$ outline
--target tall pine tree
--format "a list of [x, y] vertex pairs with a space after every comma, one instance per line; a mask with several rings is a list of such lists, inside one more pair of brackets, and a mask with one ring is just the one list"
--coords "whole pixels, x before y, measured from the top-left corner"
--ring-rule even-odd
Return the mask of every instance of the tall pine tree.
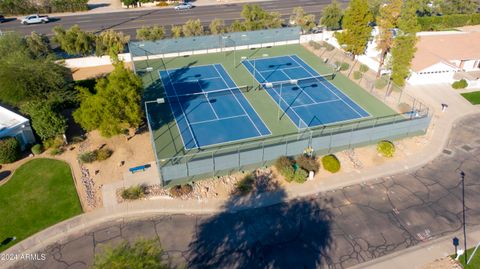
[[399, 86], [405, 86], [405, 79], [409, 76], [411, 63], [415, 53], [416, 49], [417, 38], [416, 34], [419, 30], [416, 14], [416, 4], [415, 0], [407, 0], [402, 9], [400, 17], [398, 21], [399, 34], [395, 39], [391, 53], [392, 55], [392, 74], [391, 78], [393, 82]]
[[363, 54], [366, 48], [369, 39], [371, 35], [371, 28], [370, 24], [373, 20], [373, 17], [366, 0], [352, 0], [345, 12], [342, 25], [344, 31], [336, 35], [340, 44], [345, 46], [346, 51], [351, 52], [354, 56]]

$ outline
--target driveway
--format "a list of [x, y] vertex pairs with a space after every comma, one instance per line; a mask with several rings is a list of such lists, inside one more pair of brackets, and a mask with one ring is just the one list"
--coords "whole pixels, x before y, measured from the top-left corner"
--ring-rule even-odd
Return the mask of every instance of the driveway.
[[[92, 263], [94, 255], [106, 245], [115, 244], [123, 240], [134, 240], [141, 237], [159, 239], [174, 264], [185, 264], [191, 268], [345, 268], [455, 232], [461, 228], [462, 218], [462, 193], [458, 174], [461, 169], [466, 173], [466, 189], [467, 223], [471, 226], [480, 224], [480, 122], [475, 114], [455, 125], [447, 146], [439, 157], [427, 165], [410, 173], [373, 180], [366, 184], [360, 184], [264, 208], [247, 210], [234, 213], [223, 213], [212, 215], [166, 215], [152, 216], [146, 219], [135, 219], [104, 223], [85, 233], [72, 236], [61, 243], [51, 245], [43, 251], [48, 259], [44, 261], [16, 263], [15, 268], [85, 268]], [[225, 204], [226, 209], [237, 203], [247, 204], [256, 203], [254, 198], [242, 200], [233, 199]]]

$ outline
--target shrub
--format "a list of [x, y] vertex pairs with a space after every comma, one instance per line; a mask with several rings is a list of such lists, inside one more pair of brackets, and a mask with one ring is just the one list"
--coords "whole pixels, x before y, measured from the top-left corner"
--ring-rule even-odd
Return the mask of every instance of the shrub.
[[359, 68], [359, 71], [363, 73], [367, 72], [369, 69], [369, 67], [367, 65], [363, 64], [361, 64]]
[[94, 151], [88, 151], [90, 152], [86, 152], [79, 155], [78, 157], [80, 161], [80, 162], [85, 163], [91, 163], [95, 161], [96, 161], [96, 155]]
[[334, 50], [335, 47], [332, 45], [326, 42], [323, 42], [323, 46], [325, 47], [327, 51], [331, 51]]
[[404, 113], [409, 112], [412, 110], [411, 106], [409, 104], [405, 103], [401, 102], [403, 103], [398, 104], [398, 109], [400, 113]]
[[126, 200], [133, 200], [137, 199], [142, 198], [145, 196], [146, 190], [146, 186], [144, 185], [134, 185], [136, 186], [132, 186], [123, 190], [121, 194], [121, 197]]
[[7, 137], [5, 138], [1, 138], [0, 141], [0, 164], [10, 163], [14, 162], [20, 158], [21, 154], [21, 150], [19, 141], [15, 138], [11, 137]]
[[349, 64], [345, 62], [341, 62], [337, 61], [336, 60], [335, 65], [340, 68], [341, 71], [344, 71], [349, 69]]
[[108, 148], [101, 148], [103, 149], [96, 150], [94, 151], [95, 155], [97, 161], [102, 161], [108, 159], [113, 153], [114, 152], [110, 149]]
[[281, 174], [287, 182], [291, 182], [293, 179], [295, 174], [295, 170], [294, 170], [293, 166], [287, 166], [280, 170], [279, 170]]
[[54, 156], [62, 154], [64, 151], [64, 149], [60, 147], [58, 148], [54, 148], [50, 151], [50, 155]]
[[313, 41], [309, 41], [309, 45], [315, 49], [316, 50], [318, 50], [323, 46], [317, 42]]
[[72, 136], [71, 142], [74, 143], [74, 144], [83, 142], [85, 140], [84, 137], [80, 136], [74, 136], [73, 138]]
[[180, 197], [188, 194], [192, 192], [193, 191], [193, 187], [189, 184], [185, 184], [181, 185], [177, 185], [169, 189], [171, 195], [174, 197]]
[[253, 185], [255, 180], [254, 176], [250, 173], [249, 173], [236, 184], [236, 188], [237, 192], [241, 195], [246, 195], [252, 191], [253, 189]]
[[303, 183], [307, 180], [308, 174], [309, 173], [305, 170], [300, 168], [301, 169], [297, 169], [294, 174], [292, 180], [295, 182], [299, 183]]
[[361, 79], [363, 75], [362, 72], [358, 71], [354, 71], [353, 73], [353, 77], [356, 81], [357, 80]]
[[385, 157], [393, 157], [393, 156], [395, 152], [395, 147], [393, 143], [389, 141], [383, 140], [385, 141], [380, 141], [377, 145], [377, 151]]
[[291, 167], [293, 166], [293, 162], [289, 157], [285, 156], [281, 156], [276, 160], [275, 164], [274, 164], [277, 170], [280, 171], [284, 168], [287, 167]]
[[52, 148], [59, 148], [63, 146], [64, 144], [64, 140], [60, 137], [55, 137], [53, 138], [47, 139], [43, 141], [43, 144], [45, 149]]
[[32, 146], [31, 151], [34, 155], [38, 155], [42, 153], [43, 151], [43, 146], [40, 144], [34, 144], [36, 145]]
[[339, 171], [341, 167], [340, 161], [338, 159], [335, 155], [331, 154], [332, 155], [327, 155], [322, 158], [322, 164], [325, 170], [326, 170], [332, 173], [335, 173]]
[[375, 88], [378, 89], [382, 89], [386, 87], [388, 83], [388, 78], [384, 76], [380, 78], [375, 81]]
[[170, 5], [165, 1], [162, 1], [157, 4], [156, 5], [156, 6], [161, 7], [165, 7]]
[[319, 171], [320, 167], [320, 165], [315, 157], [309, 157], [305, 155], [301, 155], [296, 158], [296, 163], [303, 169], [307, 171], [313, 171], [316, 173]]
[[452, 88], [457, 89], [463, 89], [469, 86], [468, 85], [468, 84], [466, 80], [465, 79], [461, 79], [461, 80], [453, 82], [452, 84]]

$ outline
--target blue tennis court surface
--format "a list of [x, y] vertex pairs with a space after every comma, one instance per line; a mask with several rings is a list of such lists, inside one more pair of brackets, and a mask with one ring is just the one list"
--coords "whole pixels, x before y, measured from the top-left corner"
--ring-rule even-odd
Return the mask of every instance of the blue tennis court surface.
[[268, 135], [271, 133], [243, 94], [224, 69], [221, 64], [190, 67], [160, 71], [160, 77], [164, 85], [167, 101], [170, 105], [186, 149], [197, 148]]
[[250, 73], [254, 75], [257, 81], [262, 84], [272, 98], [299, 129], [329, 124], [357, 119], [370, 116], [368, 113], [336, 87], [323, 77], [296, 55], [285, 56], [246, 60], [243, 63]]

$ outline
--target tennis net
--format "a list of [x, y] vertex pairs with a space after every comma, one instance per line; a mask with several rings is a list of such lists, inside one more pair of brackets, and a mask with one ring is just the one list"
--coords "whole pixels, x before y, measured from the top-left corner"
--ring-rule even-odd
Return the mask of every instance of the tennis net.
[[238, 87], [228, 88], [216, 90], [208, 91], [201, 91], [181, 94], [177, 94], [171, 95], [166, 94], [166, 96], [170, 102], [174, 102], [178, 101], [182, 102], [186, 99], [191, 100], [199, 98], [215, 99], [213, 98], [229, 95], [233, 95], [241, 92], [242, 93], [249, 92], [251, 88], [251, 86], [240, 86]]
[[327, 80], [333, 80], [335, 77], [336, 73], [329, 73], [331, 74], [326, 74], [324, 75], [307, 78], [299, 79], [294, 79], [282, 81], [272, 82], [267, 82], [262, 84], [264, 88], [276, 88], [284, 86], [297, 86], [302, 87], [315, 86], [315, 87]]

